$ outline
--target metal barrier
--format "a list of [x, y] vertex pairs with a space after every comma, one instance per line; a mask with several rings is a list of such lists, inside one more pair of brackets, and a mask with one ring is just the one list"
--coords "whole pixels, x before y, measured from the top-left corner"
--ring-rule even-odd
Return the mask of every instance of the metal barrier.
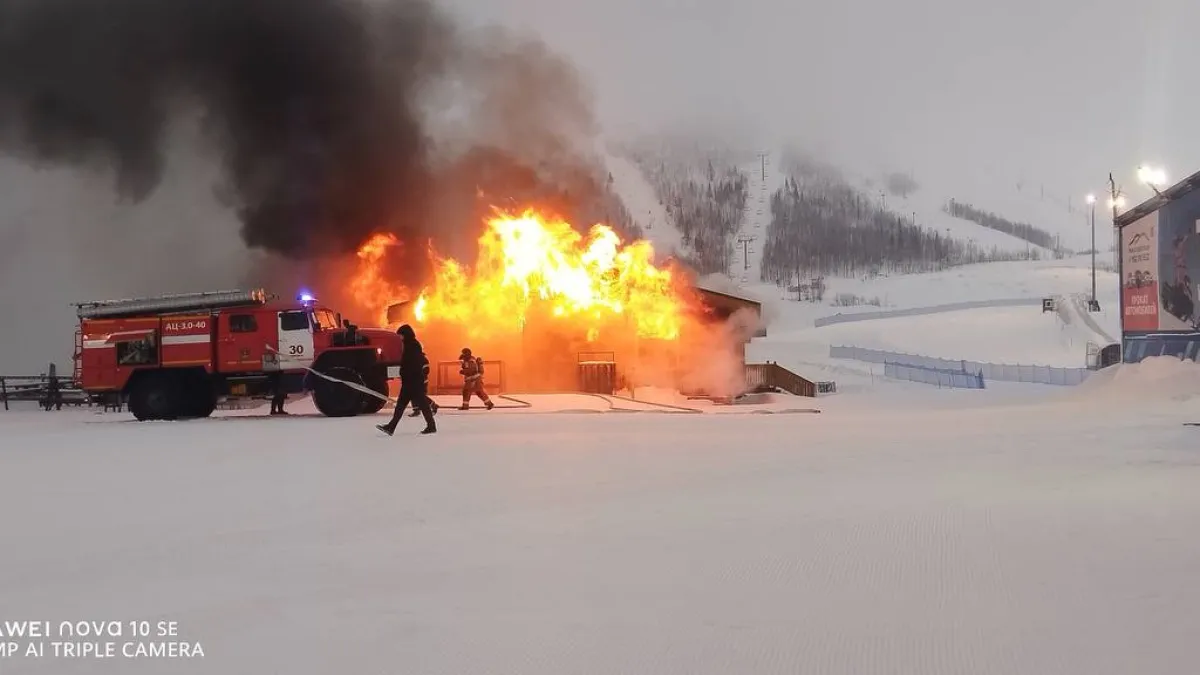
[[1085, 368], [1065, 368], [1035, 365], [1009, 364], [944, 359], [880, 350], [867, 349], [853, 346], [830, 346], [829, 357], [842, 358], [882, 364], [891, 363], [900, 366], [981, 374], [986, 380], [1071, 386], [1080, 384], [1093, 372]]
[[981, 373], [972, 374], [962, 370], [957, 371], [940, 369], [901, 365], [885, 361], [884, 368], [884, 375], [888, 378], [934, 385], [940, 387], [950, 388], [985, 389], [984, 379]]

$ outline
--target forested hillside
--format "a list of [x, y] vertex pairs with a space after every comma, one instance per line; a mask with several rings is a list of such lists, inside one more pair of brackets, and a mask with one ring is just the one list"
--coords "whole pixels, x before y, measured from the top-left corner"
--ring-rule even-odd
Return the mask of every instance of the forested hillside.
[[743, 217], [748, 200], [747, 177], [736, 167], [734, 154], [698, 147], [663, 143], [653, 147], [642, 146], [630, 152], [654, 189], [692, 256], [686, 262], [701, 274], [728, 272], [734, 251], [732, 239]]

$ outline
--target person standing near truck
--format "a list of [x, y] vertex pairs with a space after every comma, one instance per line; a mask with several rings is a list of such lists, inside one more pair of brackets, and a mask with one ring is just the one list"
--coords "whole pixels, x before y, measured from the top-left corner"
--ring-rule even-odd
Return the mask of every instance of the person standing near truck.
[[284, 409], [284, 404], [286, 400], [286, 392], [283, 385], [283, 374], [279, 371], [275, 371], [268, 376], [269, 383], [272, 393], [271, 406], [269, 414], [273, 416], [289, 414]]

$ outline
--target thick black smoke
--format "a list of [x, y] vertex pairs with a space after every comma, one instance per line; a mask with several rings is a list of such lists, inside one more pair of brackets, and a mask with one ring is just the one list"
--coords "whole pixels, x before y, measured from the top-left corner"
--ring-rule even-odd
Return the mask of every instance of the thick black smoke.
[[213, 150], [219, 151], [227, 183], [223, 191], [240, 217], [246, 244], [296, 258], [353, 250], [373, 231], [384, 228], [403, 233], [419, 216], [429, 177], [418, 103], [423, 85], [438, 73], [454, 34], [431, 6], [419, 0], [368, 5], [352, 0], [0, 0], [0, 151], [37, 161], [82, 167], [112, 167], [120, 194], [139, 201], [155, 190], [164, 167], [171, 123], [182, 115], [200, 109]]

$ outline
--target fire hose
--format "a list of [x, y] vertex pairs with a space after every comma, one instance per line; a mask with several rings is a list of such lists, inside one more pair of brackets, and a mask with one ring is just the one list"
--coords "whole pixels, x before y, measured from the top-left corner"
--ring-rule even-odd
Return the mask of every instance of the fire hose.
[[[393, 404], [397, 404], [398, 400], [389, 397], [363, 385], [350, 381], [333, 377], [308, 366], [300, 366], [310, 373], [330, 382], [340, 383], [355, 390]], [[266, 349], [278, 356], [281, 355], [279, 351], [269, 345], [265, 345]]]

